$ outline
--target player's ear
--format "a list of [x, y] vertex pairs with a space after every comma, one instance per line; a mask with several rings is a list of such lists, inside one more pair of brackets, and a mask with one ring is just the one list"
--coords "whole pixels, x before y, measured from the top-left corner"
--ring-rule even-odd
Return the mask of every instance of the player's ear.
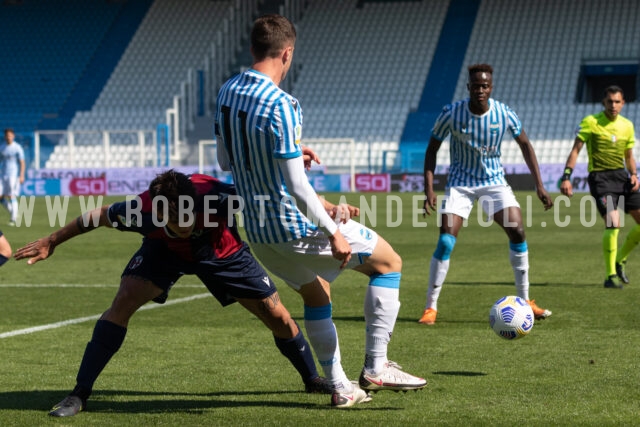
[[286, 64], [292, 60], [293, 52], [293, 46], [287, 46], [283, 51], [281, 58], [282, 58], [282, 64]]

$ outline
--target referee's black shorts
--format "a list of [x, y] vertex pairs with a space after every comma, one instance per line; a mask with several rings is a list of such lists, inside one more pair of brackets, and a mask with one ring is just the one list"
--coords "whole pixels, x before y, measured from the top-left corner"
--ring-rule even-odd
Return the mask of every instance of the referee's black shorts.
[[597, 208], [601, 216], [605, 216], [608, 210], [615, 210], [620, 206], [627, 213], [632, 210], [640, 209], [640, 192], [636, 191], [631, 191], [631, 184], [627, 173], [625, 169], [616, 169], [618, 170], [600, 171], [589, 172], [588, 181], [590, 193], [596, 201]]

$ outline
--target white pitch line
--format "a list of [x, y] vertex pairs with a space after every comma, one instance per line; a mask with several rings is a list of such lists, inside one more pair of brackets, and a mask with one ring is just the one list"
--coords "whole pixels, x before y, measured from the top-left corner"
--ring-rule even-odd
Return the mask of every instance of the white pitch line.
[[[58, 328], [65, 326], [76, 324], [99, 319], [102, 314], [84, 317], [48, 324], [2, 333], [0, 333], [0, 339], [21, 335], [29, 334], [40, 331]], [[190, 301], [207, 297], [212, 295], [209, 293], [203, 293], [173, 300], [169, 300], [164, 304], [148, 304], [141, 307], [138, 311], [153, 309]]]

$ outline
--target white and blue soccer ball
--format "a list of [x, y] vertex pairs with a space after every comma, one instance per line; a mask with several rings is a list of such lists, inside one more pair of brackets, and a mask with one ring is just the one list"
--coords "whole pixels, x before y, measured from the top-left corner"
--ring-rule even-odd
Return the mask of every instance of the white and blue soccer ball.
[[526, 300], [516, 296], [505, 296], [496, 301], [492, 307], [489, 314], [489, 323], [494, 332], [499, 336], [505, 339], [512, 340], [522, 338], [530, 332], [534, 323], [534, 315], [532, 310]]

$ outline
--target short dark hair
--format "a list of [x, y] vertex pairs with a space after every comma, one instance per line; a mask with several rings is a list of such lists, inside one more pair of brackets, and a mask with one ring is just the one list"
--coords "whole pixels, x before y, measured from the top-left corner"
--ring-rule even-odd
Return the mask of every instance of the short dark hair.
[[469, 77], [474, 74], [478, 72], [484, 72], [488, 73], [492, 75], [493, 73], [493, 69], [491, 65], [484, 63], [477, 63], [479, 64], [474, 64], [469, 66], [468, 69], [468, 73]]
[[4, 131], [5, 134], [9, 132], [13, 133], [15, 136], [15, 132], [13, 128], [5, 128]]
[[[195, 204], [196, 189], [188, 176], [172, 169], [157, 175], [150, 184], [149, 189], [149, 193], [152, 199], [158, 196], [164, 197], [168, 203], [169, 221], [174, 222], [179, 222], [179, 204], [180, 196], [184, 196], [191, 197]], [[163, 197], [157, 200], [157, 209], [163, 213], [165, 209]]]
[[606, 88], [605, 89], [604, 94], [604, 98], [606, 98], [608, 94], [612, 94], [619, 93], [621, 94], [623, 99], [624, 99], [624, 93], [623, 89], [619, 86], [615, 85], [611, 85]]
[[295, 43], [296, 37], [296, 31], [294, 25], [285, 16], [274, 14], [260, 16], [254, 23], [251, 33], [251, 45], [253, 54], [256, 60], [260, 60], [277, 57], [281, 51], [291, 43]]

